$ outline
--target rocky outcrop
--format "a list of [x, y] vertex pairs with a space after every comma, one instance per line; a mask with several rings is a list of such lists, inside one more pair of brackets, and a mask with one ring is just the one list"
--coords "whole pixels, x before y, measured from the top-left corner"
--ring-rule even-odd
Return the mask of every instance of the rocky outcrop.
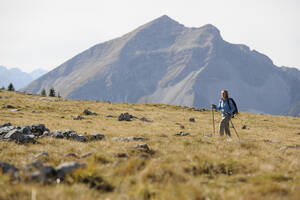
[[0, 125], [0, 138], [5, 141], [14, 141], [18, 144], [37, 143], [36, 139], [42, 138], [51, 136], [52, 138], [61, 139], [65, 139], [72, 140], [80, 142], [84, 142], [100, 140], [104, 139], [106, 137], [102, 134], [96, 133], [84, 136], [77, 133], [77, 132], [70, 129], [65, 130], [61, 131], [56, 130], [52, 132], [43, 124], [34, 124], [30, 126], [22, 126], [24, 127], [16, 126], [12, 126], [11, 123], [5, 123], [7, 124]]

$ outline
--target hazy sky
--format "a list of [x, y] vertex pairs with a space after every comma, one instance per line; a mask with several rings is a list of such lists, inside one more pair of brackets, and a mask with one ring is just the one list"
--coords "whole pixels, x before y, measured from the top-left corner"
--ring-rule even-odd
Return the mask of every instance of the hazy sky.
[[300, 0], [190, 0], [153, 0], [149, 1], [135, 0], [119, 1], [113, 0], [0, 0], [0, 64], [9, 67], [17, 67], [27, 72], [40, 68], [51, 70], [77, 54], [96, 44], [121, 36], [150, 21], [163, 15], [167, 15], [187, 27], [199, 27], [209, 23], [214, 25], [219, 29], [224, 40], [233, 43], [245, 44], [251, 48], [269, 56], [277, 66], [300, 67]]

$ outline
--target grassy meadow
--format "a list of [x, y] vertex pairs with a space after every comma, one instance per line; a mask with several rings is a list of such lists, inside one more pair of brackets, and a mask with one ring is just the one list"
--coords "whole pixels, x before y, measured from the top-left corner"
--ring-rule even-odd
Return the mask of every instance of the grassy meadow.
[[[205, 134], [213, 134], [212, 119], [211, 111], [196, 111], [192, 108], [160, 104], [135, 104], [69, 100], [10, 92], [1, 90], [0, 95], [0, 125], [9, 122], [17, 126], [22, 126], [36, 124], [45, 124], [51, 131], [58, 130], [71, 129], [83, 135], [87, 134], [98, 133], [106, 135], [104, 140], [84, 143], [63, 139], [56, 139], [49, 137], [37, 139], [40, 143], [36, 144], [19, 145], [15, 143], [0, 140], [0, 160], [14, 165], [20, 169], [24, 166], [33, 162], [36, 155], [45, 150], [50, 155], [39, 158], [45, 165], [56, 166], [63, 162], [78, 161], [86, 164], [85, 168], [79, 169], [67, 177], [65, 181], [59, 183], [45, 184], [34, 182], [11, 180], [8, 174], [0, 174], [0, 200], [19, 199], [53, 199], [57, 200], [80, 199], [84, 200], [101, 199], [105, 200], [120, 199], [192, 199], [196, 200], [231, 199], [300, 199], [300, 118], [258, 114], [242, 113], [232, 120], [241, 139], [240, 142], [231, 127], [232, 141], [217, 135], [218, 123], [221, 118], [220, 113], [215, 113], [216, 134], [212, 137], [206, 137]], [[125, 111], [139, 118], [145, 117], [154, 122], [145, 122], [138, 119], [133, 119], [129, 122], [125, 121], [118, 121], [118, 116]], [[144, 137], [150, 139], [146, 141], [114, 141], [112, 137], [127, 137], [129, 136]], [[151, 151], [144, 152], [133, 148], [139, 144], [147, 143]], [[68, 153], [74, 153], [79, 156], [86, 154], [92, 152], [92, 156], [84, 158], [64, 157]], [[82, 114], [84, 109], [96, 112], [98, 116], [86, 116]], [[186, 136], [174, 136], [181, 131], [190, 133]], [[20, 111], [11, 111], [6, 105], [12, 105]], [[72, 120], [78, 115], [84, 116], [84, 120]], [[195, 118], [195, 122], [188, 121], [191, 117]], [[242, 125], [246, 125], [246, 129], [242, 129]], [[108, 186], [113, 189], [108, 190]]]

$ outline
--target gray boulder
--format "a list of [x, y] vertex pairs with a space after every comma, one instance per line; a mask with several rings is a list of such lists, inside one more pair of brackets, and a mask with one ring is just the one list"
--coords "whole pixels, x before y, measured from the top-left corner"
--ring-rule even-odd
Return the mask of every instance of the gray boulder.
[[18, 171], [18, 167], [17, 169], [14, 165], [4, 162], [0, 161], [0, 168], [3, 174], [9, 173], [11, 175], [16, 175], [14, 174]]
[[27, 171], [39, 170], [44, 167], [43, 163], [39, 160], [36, 160], [31, 163], [23, 167], [24, 170]]
[[29, 126], [24, 126], [20, 128], [20, 132], [21, 132], [26, 135], [28, 135], [32, 134], [31, 129], [31, 127]]
[[191, 122], [195, 122], [195, 118], [189, 118], [190, 123]]
[[2, 125], [0, 125], [0, 128], [10, 126], [12, 126], [10, 122], [6, 123]]
[[88, 134], [89, 141], [97, 140], [101, 140], [105, 138], [106, 137], [102, 134], [90, 134], [89, 136]]
[[154, 122], [151, 120], [146, 119], [148, 118], [143, 117], [139, 119], [142, 121], [147, 122]]
[[127, 112], [125, 113], [121, 113], [118, 118], [119, 121], [131, 121], [132, 118], [137, 118], [135, 116], [131, 115]]
[[53, 133], [51, 134], [53, 138], [62, 138], [60, 139], [64, 138], [64, 135], [62, 134], [63, 133], [57, 130], [53, 131], [55, 132], [51, 132]]
[[50, 155], [46, 152], [44, 151], [40, 153], [35, 155], [34, 158], [37, 159], [44, 156], [48, 156]]
[[78, 116], [76, 117], [74, 117], [73, 120], [83, 120], [84, 118], [85, 117]]
[[146, 144], [140, 144], [135, 147], [133, 148], [147, 151], [150, 151], [150, 149], [148, 145]]
[[65, 157], [71, 157], [78, 158], [78, 156], [74, 153], [68, 153], [63, 156]]
[[190, 134], [182, 131], [178, 133], [177, 132], [176, 136], [186, 136]]
[[86, 158], [94, 154], [95, 153], [91, 152], [86, 154], [85, 154], [80, 157], [81, 159]]
[[150, 140], [148, 138], [138, 137], [133, 136], [131, 137], [113, 137], [112, 140], [119, 141], [143, 141]]
[[5, 126], [1, 128], [0, 129], [0, 136], [4, 136], [5, 135], [12, 130], [19, 128], [15, 126]]
[[19, 129], [16, 129], [12, 130], [6, 134], [5, 135], [3, 138], [4, 140], [8, 140], [10, 141], [12, 140], [19, 144], [36, 143], [36, 142], [32, 137], [28, 135], [24, 135]]
[[85, 164], [84, 163], [72, 162], [67, 162], [69, 163], [64, 163], [56, 167], [55, 169], [57, 173], [58, 178], [64, 178], [66, 174], [70, 174], [71, 173], [77, 169], [83, 167], [85, 167]]
[[37, 182], [41, 182], [45, 184], [48, 183], [50, 183], [56, 180], [57, 176], [57, 171], [51, 166], [43, 166], [41, 169], [30, 174], [29, 175], [27, 178], [27, 180], [35, 181]]
[[97, 113], [89, 111], [88, 109], [85, 109], [83, 112], [84, 115], [95, 115], [96, 117]]
[[35, 124], [31, 126], [31, 132], [36, 136], [41, 136], [45, 131], [49, 131], [49, 129], [46, 129], [45, 125], [43, 124]]

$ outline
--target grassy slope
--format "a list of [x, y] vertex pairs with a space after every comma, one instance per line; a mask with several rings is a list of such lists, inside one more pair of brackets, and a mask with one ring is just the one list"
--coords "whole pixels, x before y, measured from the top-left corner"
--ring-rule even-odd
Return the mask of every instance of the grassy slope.
[[[44, 164], [56, 166], [60, 163], [77, 159], [62, 157], [67, 153], [75, 153], [81, 155], [94, 151], [94, 156], [79, 160], [87, 164], [87, 168], [78, 171], [67, 179], [66, 183], [43, 185], [36, 183], [13, 182], [9, 180], [7, 176], [0, 175], [0, 189], [0, 199], [31, 199], [32, 193], [36, 193], [36, 199], [184, 199], [231, 199], [297, 199], [300, 195], [300, 149], [292, 148], [280, 150], [282, 146], [299, 144], [300, 118], [243, 113], [233, 120], [239, 134], [243, 141], [239, 143], [232, 129], [233, 142], [226, 142], [226, 138], [212, 137], [203, 137], [204, 133], [212, 133], [212, 116], [210, 111], [201, 112], [182, 107], [158, 104], [111, 104], [103, 102], [76, 101], [70, 100], [53, 102], [38, 96], [25, 95], [13, 92], [1, 91], [0, 106], [12, 105], [18, 107], [21, 111], [13, 112], [8, 109], [1, 109], [0, 116], [0, 124], [10, 122], [14, 125], [28, 125], [43, 123], [52, 131], [57, 130], [72, 129], [82, 134], [100, 133], [105, 134], [106, 139], [102, 141], [83, 143], [73, 141], [48, 138], [38, 139], [43, 144], [18, 145], [12, 142], [0, 141], [0, 160], [13, 164], [20, 168], [34, 160], [34, 155], [46, 150], [50, 156], [41, 158]], [[146, 142], [155, 153], [148, 158], [141, 158], [140, 153], [133, 151], [133, 147], [144, 142], [124, 142], [110, 140], [117, 136], [140, 136], [150, 138]], [[105, 192], [90, 188], [78, 180], [83, 177], [100, 177], [115, 187], [114, 192]], [[116, 117], [125, 111], [140, 118], [145, 117], [155, 122], [149, 123], [135, 119], [130, 122], [119, 122]], [[72, 118], [78, 115], [86, 108], [98, 114], [97, 116], [86, 116], [85, 120], [75, 122]], [[173, 135], [180, 131], [189, 132], [189, 136], [178, 137]], [[117, 153], [126, 153], [128, 158], [117, 158]], [[196, 123], [189, 122], [189, 117], [195, 117]], [[220, 119], [220, 114], [216, 113], [215, 118], [217, 123]], [[263, 140], [281, 141], [279, 143], [270, 143]], [[243, 124], [247, 125], [247, 129], [240, 129]], [[113, 118], [107, 118], [106, 115], [113, 115]], [[180, 128], [181, 123], [186, 129]]]

